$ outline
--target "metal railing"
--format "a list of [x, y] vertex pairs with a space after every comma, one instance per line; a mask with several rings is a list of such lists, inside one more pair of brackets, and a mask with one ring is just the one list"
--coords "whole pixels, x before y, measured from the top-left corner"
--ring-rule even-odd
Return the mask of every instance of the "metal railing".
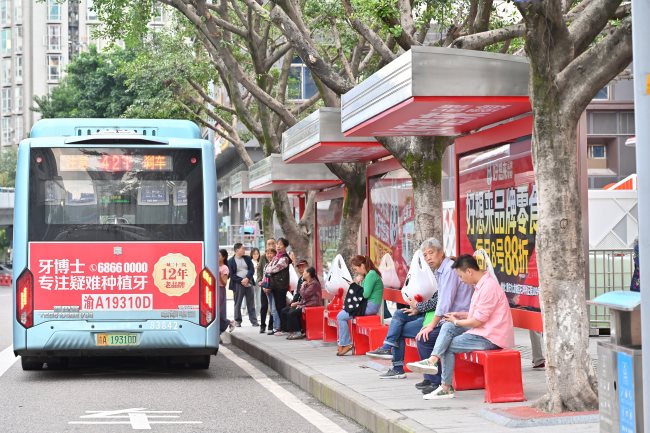
[[[629, 290], [632, 274], [634, 270], [633, 249], [617, 249], [613, 250], [590, 250], [588, 259], [589, 271], [589, 300], [607, 292], [621, 290]], [[610, 317], [608, 309], [605, 307], [589, 305], [589, 313], [590, 327], [592, 330], [605, 329], [609, 329], [610, 325]]]

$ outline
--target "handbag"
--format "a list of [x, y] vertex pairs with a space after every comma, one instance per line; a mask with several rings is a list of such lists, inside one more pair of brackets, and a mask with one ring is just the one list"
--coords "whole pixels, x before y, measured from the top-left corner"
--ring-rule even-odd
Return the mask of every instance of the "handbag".
[[364, 316], [368, 300], [363, 297], [363, 287], [356, 283], [351, 283], [346, 293], [344, 305], [344, 309], [351, 317], [360, 316]]

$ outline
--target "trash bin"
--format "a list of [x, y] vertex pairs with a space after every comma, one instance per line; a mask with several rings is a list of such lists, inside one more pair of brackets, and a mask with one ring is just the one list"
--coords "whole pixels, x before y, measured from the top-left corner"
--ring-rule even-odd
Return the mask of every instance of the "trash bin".
[[598, 355], [599, 365], [598, 370], [600, 417], [600, 433], [643, 433], [643, 403], [641, 339], [640, 292], [615, 291], [602, 294], [588, 303], [608, 307], [610, 311], [610, 327], [611, 333], [610, 342], [598, 342]]

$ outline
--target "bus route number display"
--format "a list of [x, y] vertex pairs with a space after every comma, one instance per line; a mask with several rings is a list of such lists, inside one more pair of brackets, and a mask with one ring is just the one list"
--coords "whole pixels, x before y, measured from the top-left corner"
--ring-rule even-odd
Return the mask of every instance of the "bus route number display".
[[149, 171], [172, 171], [173, 165], [172, 157], [168, 155], [135, 155], [113, 154], [89, 155], [68, 155], [64, 154], [59, 156], [59, 165], [60, 171], [85, 171], [108, 172]]

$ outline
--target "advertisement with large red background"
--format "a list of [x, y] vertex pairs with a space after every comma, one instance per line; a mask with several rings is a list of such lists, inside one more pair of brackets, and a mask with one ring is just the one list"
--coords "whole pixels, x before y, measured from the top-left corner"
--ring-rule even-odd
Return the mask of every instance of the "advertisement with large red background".
[[538, 223], [537, 192], [531, 155], [531, 141], [528, 137], [519, 141], [464, 155], [459, 160], [459, 228], [461, 253], [470, 253], [481, 248], [487, 251], [494, 267], [496, 276], [507, 295], [512, 306], [539, 309], [539, 284], [535, 244]]
[[90, 242], [81, 243], [62, 242], [30, 242], [29, 247], [29, 267], [34, 276], [34, 310], [53, 310], [59, 307], [71, 307], [83, 311], [188, 310], [198, 309], [199, 297], [198, 277], [203, 267], [203, 244], [199, 242]]
[[381, 177], [369, 178], [370, 201], [369, 210], [369, 244], [370, 258], [378, 266], [385, 253], [390, 253], [395, 264], [399, 279], [403, 283], [406, 277], [414, 248], [414, 215], [412, 182], [406, 170], [396, 170]]

